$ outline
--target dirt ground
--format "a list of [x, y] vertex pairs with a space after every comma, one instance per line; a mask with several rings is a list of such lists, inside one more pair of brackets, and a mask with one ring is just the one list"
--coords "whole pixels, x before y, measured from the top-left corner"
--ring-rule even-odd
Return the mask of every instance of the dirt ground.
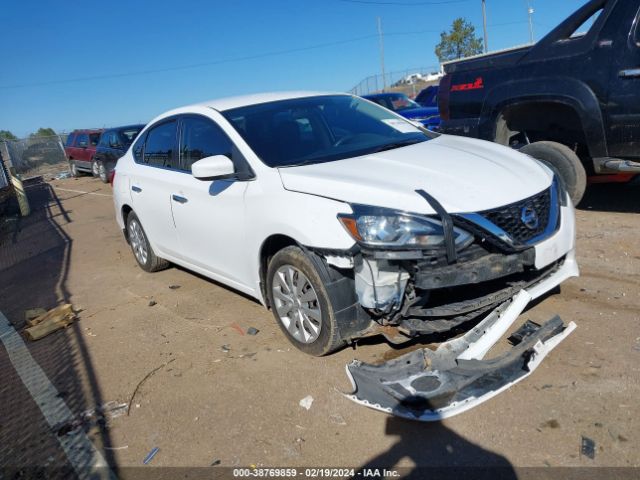
[[[311, 358], [290, 347], [269, 312], [255, 301], [200, 276], [175, 267], [155, 274], [144, 273], [137, 265], [114, 219], [110, 187], [89, 177], [56, 181], [28, 188], [35, 213], [17, 222], [0, 240], [0, 309], [19, 332], [24, 327], [24, 310], [33, 307], [51, 308], [66, 300], [81, 310], [78, 321], [69, 328], [26, 346], [74, 415], [111, 401], [128, 405], [129, 413], [106, 415], [105, 421], [84, 425], [91, 440], [114, 470], [139, 465], [153, 447], [160, 449], [150, 466], [209, 466], [219, 460], [221, 466], [391, 466], [614, 467], [640, 467], [640, 408], [640, 245], [639, 186], [593, 186], [578, 213], [578, 255], [582, 276], [571, 280], [521, 316], [542, 323], [558, 313], [566, 322], [573, 320], [579, 326], [528, 379], [471, 411], [439, 423], [420, 423], [402, 420], [353, 404], [340, 393], [351, 389], [344, 368], [353, 358], [373, 362], [399, 353], [381, 339], [367, 341], [324, 358]], [[56, 437], [63, 432], [49, 426], [15, 371], [4, 348], [0, 348], [0, 466], [62, 466], [67, 462]], [[580, 454], [582, 436], [595, 441], [594, 459]], [[299, 401], [310, 394], [314, 399], [309, 411], [299, 406]], [[244, 334], [248, 326], [260, 330], [256, 336]]]

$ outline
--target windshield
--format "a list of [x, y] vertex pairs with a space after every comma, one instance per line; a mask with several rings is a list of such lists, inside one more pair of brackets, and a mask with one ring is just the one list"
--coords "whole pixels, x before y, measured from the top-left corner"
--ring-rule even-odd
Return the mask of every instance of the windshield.
[[434, 134], [418, 128], [407, 121], [397, 117], [385, 109], [356, 97], [344, 95], [311, 97], [273, 102], [227, 110], [222, 113], [265, 164], [271, 167], [284, 167], [334, 161], [418, 143], [434, 138]]

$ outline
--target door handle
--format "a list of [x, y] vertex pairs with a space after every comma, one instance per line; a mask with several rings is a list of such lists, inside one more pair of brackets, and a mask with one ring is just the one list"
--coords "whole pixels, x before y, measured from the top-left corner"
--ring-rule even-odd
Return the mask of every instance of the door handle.
[[183, 204], [188, 202], [188, 199], [184, 197], [177, 195], [173, 194], [172, 197], [172, 199], [176, 202]]
[[138, 193], [142, 192], [142, 189], [140, 187], [136, 186], [131, 186], [131, 190], [134, 192]]
[[629, 78], [640, 77], [640, 68], [635, 68], [631, 69], [626, 69], [619, 72], [619, 76], [622, 78]]

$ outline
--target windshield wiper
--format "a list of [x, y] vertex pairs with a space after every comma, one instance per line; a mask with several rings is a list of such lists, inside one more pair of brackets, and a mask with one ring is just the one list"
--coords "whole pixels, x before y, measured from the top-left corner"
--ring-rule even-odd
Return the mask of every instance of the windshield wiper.
[[376, 153], [394, 149], [414, 144], [423, 142], [425, 140], [421, 140], [411, 139], [413, 140], [408, 140], [386, 144], [385, 144], [374, 149], [371, 153]]

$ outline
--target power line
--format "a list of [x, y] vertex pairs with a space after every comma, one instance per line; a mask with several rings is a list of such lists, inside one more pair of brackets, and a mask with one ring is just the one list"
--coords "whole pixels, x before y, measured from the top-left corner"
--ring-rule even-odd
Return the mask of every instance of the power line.
[[134, 76], [185, 70], [203, 67], [244, 61], [258, 59], [323, 48], [351, 43], [373, 38], [377, 38], [379, 34], [371, 34], [369, 35], [337, 41], [290, 49], [245, 56], [186, 65], [119, 73], [72, 78], [39, 82], [9, 85], [0, 85], [0, 89], [12, 89], [28, 87], [35, 87], [88, 81], [119, 78]]

